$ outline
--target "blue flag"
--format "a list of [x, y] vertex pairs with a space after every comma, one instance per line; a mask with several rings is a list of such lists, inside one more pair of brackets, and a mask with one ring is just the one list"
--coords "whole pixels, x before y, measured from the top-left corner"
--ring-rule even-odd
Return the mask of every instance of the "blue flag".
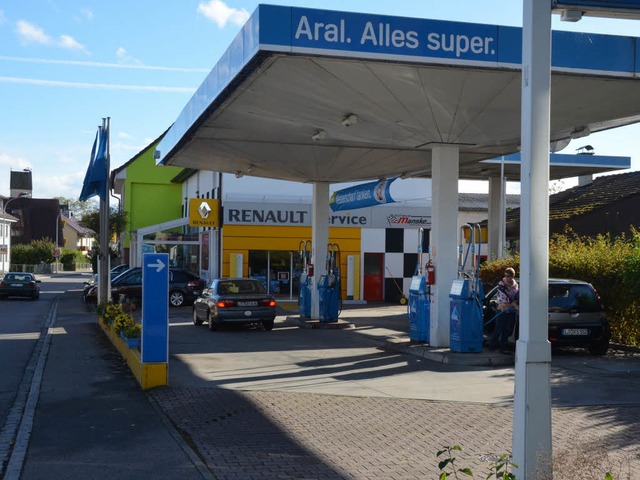
[[108, 176], [107, 165], [107, 150], [109, 133], [107, 128], [99, 127], [92, 149], [90, 161], [83, 184], [82, 190], [79, 197], [79, 201], [85, 201], [97, 194], [103, 201], [106, 197], [106, 188]]
[[351, 187], [333, 193], [330, 200], [329, 204], [332, 211], [349, 210], [396, 202], [390, 195], [390, 184], [398, 178], [384, 179], [377, 181]]

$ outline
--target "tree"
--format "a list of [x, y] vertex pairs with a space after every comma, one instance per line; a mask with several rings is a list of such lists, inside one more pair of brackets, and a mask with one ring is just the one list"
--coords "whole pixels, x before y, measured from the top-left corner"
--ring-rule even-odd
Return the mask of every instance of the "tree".
[[[111, 208], [109, 218], [109, 237], [118, 236], [125, 231], [127, 221], [127, 215], [125, 211], [120, 211], [116, 208]], [[93, 210], [86, 213], [79, 221], [80, 225], [93, 231], [95, 240], [99, 245], [100, 233], [100, 214], [99, 210]]]
[[70, 212], [73, 216], [77, 218], [81, 218], [93, 211], [98, 211], [98, 205], [93, 200], [82, 201], [71, 198], [59, 197], [53, 197], [58, 199], [60, 205], [67, 205]]

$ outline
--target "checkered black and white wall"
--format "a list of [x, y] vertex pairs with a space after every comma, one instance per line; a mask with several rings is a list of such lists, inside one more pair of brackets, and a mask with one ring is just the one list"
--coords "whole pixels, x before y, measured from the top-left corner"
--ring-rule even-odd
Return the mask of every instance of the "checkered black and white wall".
[[[410, 284], [417, 267], [419, 242], [419, 229], [388, 228], [384, 229], [362, 229], [362, 253], [384, 253], [384, 302], [397, 303], [403, 294], [408, 297]], [[423, 253], [422, 258], [423, 264], [428, 261], [429, 231], [425, 229], [422, 244]]]

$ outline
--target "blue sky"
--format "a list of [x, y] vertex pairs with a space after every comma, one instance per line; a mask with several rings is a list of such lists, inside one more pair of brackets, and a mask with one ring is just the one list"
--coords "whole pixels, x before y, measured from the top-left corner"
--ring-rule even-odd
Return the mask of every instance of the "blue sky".
[[[59, 196], [78, 198], [96, 130], [103, 117], [111, 116], [111, 168], [119, 167], [168, 128], [258, 4], [248, 0], [147, 0], [98, 2], [91, 0], [0, 0], [0, 194], [9, 195], [9, 170], [32, 168], [35, 198]], [[481, 23], [522, 26], [522, 2], [518, 0], [500, 1], [487, 0], [409, 1], [366, 0], [272, 1], [264, 3]], [[592, 135], [587, 140], [601, 155], [626, 155], [632, 157], [632, 170], [640, 169], [639, 126], [635, 125]], [[638, 36], [640, 21], [586, 18], [576, 24], [562, 22], [554, 15], [554, 29]], [[247, 182], [228, 185], [241, 190], [249, 186]], [[574, 153], [574, 143], [562, 153]]]

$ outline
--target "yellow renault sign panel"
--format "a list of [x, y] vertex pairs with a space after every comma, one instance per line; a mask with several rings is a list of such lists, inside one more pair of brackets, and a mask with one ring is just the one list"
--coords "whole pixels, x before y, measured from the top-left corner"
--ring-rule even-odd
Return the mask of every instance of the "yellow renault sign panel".
[[219, 199], [191, 198], [189, 201], [189, 226], [198, 227], [219, 227]]

